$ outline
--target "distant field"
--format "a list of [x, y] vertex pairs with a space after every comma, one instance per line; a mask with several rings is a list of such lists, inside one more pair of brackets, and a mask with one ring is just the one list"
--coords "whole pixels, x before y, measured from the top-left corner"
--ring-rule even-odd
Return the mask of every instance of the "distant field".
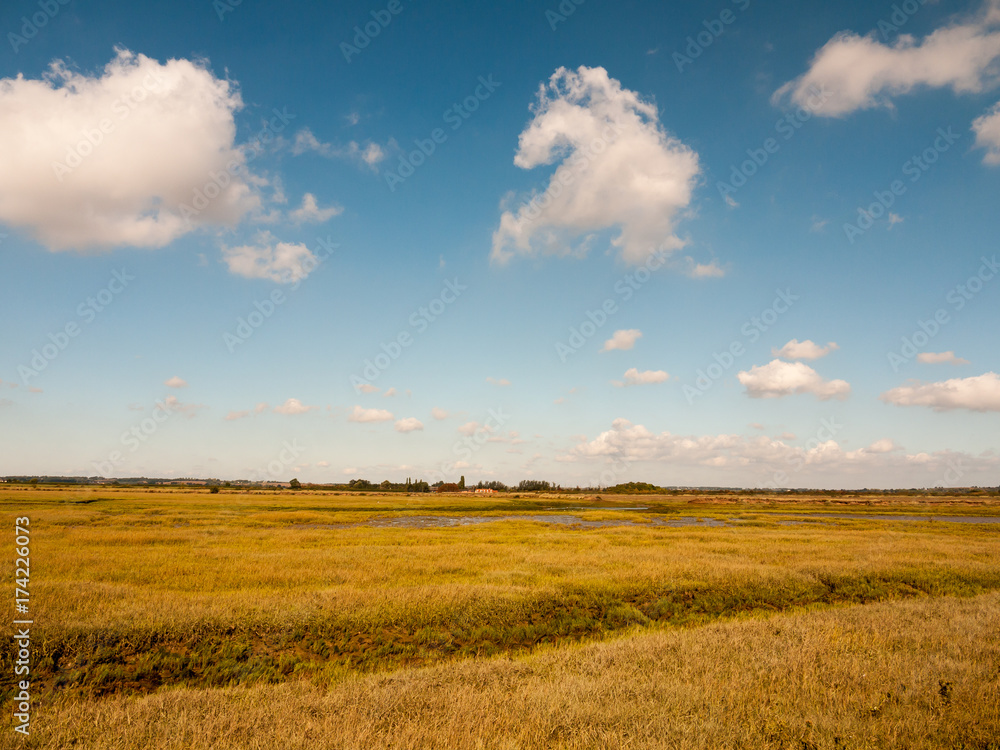
[[[1000, 498], [986, 497], [727, 498], [698, 495], [501, 495], [492, 497], [304, 492], [19, 488], [0, 489], [7, 519], [32, 518], [33, 747], [747, 747], [960, 747], [1000, 750], [1000, 618], [1000, 524], [832, 516], [1000, 517]], [[13, 650], [7, 637], [0, 653], [0, 688], [10, 706]], [[1, 560], [5, 578], [13, 587], [13, 553]], [[21, 746], [8, 725], [0, 747]]]

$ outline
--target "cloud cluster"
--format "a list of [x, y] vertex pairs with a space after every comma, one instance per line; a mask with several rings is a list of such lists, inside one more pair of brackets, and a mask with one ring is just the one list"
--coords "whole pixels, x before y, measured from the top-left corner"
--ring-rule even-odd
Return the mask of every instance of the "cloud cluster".
[[298, 224], [307, 223], [322, 223], [342, 213], [343, 209], [338, 206], [333, 206], [326, 208], [319, 208], [315, 196], [311, 193], [304, 193], [302, 205], [297, 209], [290, 212], [289, 218]]
[[885, 44], [877, 40], [875, 32], [863, 37], [850, 32], [839, 32], [816, 53], [807, 72], [778, 89], [773, 96], [775, 103], [787, 97], [795, 104], [802, 106], [812, 99], [811, 91], [821, 90], [827, 94], [820, 104], [811, 108], [815, 114], [831, 117], [845, 116], [857, 110], [891, 106], [892, 97], [909, 92], [921, 86], [937, 88], [950, 87], [956, 94], [981, 92], [996, 84], [1000, 78], [997, 62], [1000, 57], [1000, 1], [991, 0], [976, 17], [938, 29], [920, 41], [909, 35], [902, 35], [892, 44]]
[[740, 383], [746, 387], [748, 395], [753, 398], [775, 398], [795, 394], [811, 393], [821, 400], [827, 400], [832, 398], [843, 399], [850, 394], [850, 386], [845, 380], [825, 380], [812, 368], [801, 362], [786, 362], [776, 359], [766, 365], [754, 366], [748, 371], [740, 371], [737, 376]]
[[346, 147], [339, 147], [319, 141], [308, 127], [298, 131], [292, 146], [292, 154], [299, 155], [310, 152], [314, 152], [328, 158], [343, 158], [355, 160], [363, 163], [374, 171], [378, 171], [376, 166], [388, 156], [386, 149], [373, 141], [362, 145], [352, 140]]
[[560, 161], [545, 192], [515, 210], [505, 210], [493, 238], [491, 260], [502, 264], [517, 255], [585, 253], [593, 234], [611, 228], [619, 231], [612, 241], [627, 264], [640, 265], [658, 248], [673, 250], [685, 245], [675, 232], [676, 222], [689, 203], [700, 170], [697, 153], [662, 129], [655, 104], [643, 101], [637, 93], [624, 88], [602, 68], [580, 67], [575, 72], [560, 67], [540, 89], [533, 110], [534, 118], [520, 136], [514, 164], [526, 170]]
[[916, 381], [892, 389], [880, 395], [882, 401], [899, 406], [926, 406], [938, 411], [961, 409], [980, 412], [991, 411], [1000, 411], [1000, 374], [989, 372], [979, 376], [935, 382], [924, 383]]
[[986, 153], [983, 159], [986, 164], [993, 166], [1000, 166], [1000, 102], [984, 114], [974, 120], [972, 124], [972, 129], [976, 135], [976, 146], [986, 149]]
[[[260, 203], [245, 174], [245, 155], [235, 144], [234, 113], [243, 106], [239, 93], [230, 81], [216, 78], [204, 65], [187, 60], [158, 61], [120, 48], [100, 74], [88, 75], [73, 71], [57, 60], [39, 80], [19, 76], [0, 81], [0, 222], [26, 231], [51, 251], [101, 249], [123, 246], [159, 248], [203, 224], [232, 225]], [[199, 190], [206, 201], [192, 216], [181, 207], [192, 205]]]

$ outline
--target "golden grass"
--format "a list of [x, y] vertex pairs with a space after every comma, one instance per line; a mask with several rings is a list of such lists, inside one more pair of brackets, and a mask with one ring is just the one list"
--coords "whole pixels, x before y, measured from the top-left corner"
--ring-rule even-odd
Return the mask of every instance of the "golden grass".
[[[428, 496], [122, 489], [0, 489], [0, 504], [9, 516], [32, 517], [33, 694], [44, 702], [35, 723], [41, 746], [142, 747], [309, 747], [311, 739], [332, 747], [823, 747], [890, 747], [964, 747], [927, 742], [968, 719], [965, 747], [992, 750], [977, 727], [996, 727], [996, 713], [968, 675], [979, 674], [982, 690], [996, 691], [996, 631], [965, 640], [1000, 604], [992, 591], [1000, 588], [1000, 539], [996, 525], [847, 520], [782, 525], [800, 511], [996, 515], [995, 498], [895, 499], [891, 504], [832, 506], [825, 498], [723, 503], [695, 496], [509, 497]], [[462, 515], [573, 516], [610, 525], [577, 528], [529, 520], [504, 520], [453, 528], [376, 527], [373, 520]], [[893, 664], [907, 690], [877, 681], [850, 683], [864, 653], [874, 666]], [[686, 517], [747, 520], [727, 527], [656, 526], [652, 521]], [[799, 654], [799, 683], [765, 672], [780, 665], [782, 649]], [[84, 721], [136, 727], [116, 739], [109, 734], [74, 734]], [[0, 693], [10, 695], [10, 641], [0, 642]], [[879, 742], [864, 745], [864, 722], [882, 726]], [[974, 672], [971, 661], [993, 658], [994, 672]], [[912, 631], [911, 616], [934, 624], [923, 636]], [[830, 605], [886, 602], [885, 606], [831, 610]], [[887, 617], [885, 639], [871, 623], [878, 611]], [[254, 717], [247, 723], [225, 714], [245, 709]], [[698, 658], [663, 660], [679, 649]], [[866, 700], [878, 711], [853, 717]], [[11, 581], [12, 560], [3, 559], [0, 570]], [[344, 727], [326, 714], [332, 711], [350, 719]], [[957, 660], [951, 673], [941, 653]]]
[[[1000, 746], [1000, 640], [996, 636], [1000, 596], [994, 593], [972, 598], [891, 602], [642, 634], [611, 642], [548, 650], [520, 659], [468, 660], [430, 668], [342, 679], [327, 690], [299, 681], [274, 686], [213, 690], [169, 690], [138, 699], [117, 697], [94, 702], [57, 702], [38, 711], [34, 747], [118, 750], [228, 748], [611, 748], [823, 748], [972, 748], [992, 750]], [[15, 747], [11, 734], [4, 734], [0, 747]]]

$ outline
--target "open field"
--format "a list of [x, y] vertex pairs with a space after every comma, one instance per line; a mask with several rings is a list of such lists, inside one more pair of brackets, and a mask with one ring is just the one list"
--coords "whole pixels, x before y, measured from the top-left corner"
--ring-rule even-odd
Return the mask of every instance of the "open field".
[[[1000, 524], [883, 519], [888, 516], [1000, 517], [999, 497], [724, 498], [700, 496], [459, 496], [155, 490], [93, 488], [0, 490], [7, 518], [31, 517], [34, 717], [30, 745], [37, 747], [796, 747], [915, 747], [1000, 748]], [[0, 683], [9, 706], [12, 668], [11, 639], [4, 639]], [[10, 555], [2, 561], [6, 581], [14, 580]], [[20, 740], [6, 728], [0, 748]]]

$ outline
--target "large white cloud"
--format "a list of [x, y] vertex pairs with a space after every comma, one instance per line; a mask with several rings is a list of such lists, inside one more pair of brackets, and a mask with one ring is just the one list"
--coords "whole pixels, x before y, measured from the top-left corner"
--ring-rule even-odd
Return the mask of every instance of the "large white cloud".
[[922, 383], [917, 381], [891, 389], [880, 396], [882, 401], [900, 406], [928, 406], [939, 412], [955, 409], [963, 409], [982, 412], [987, 411], [1000, 411], [1000, 374], [989, 372], [982, 375], [959, 379], [951, 379], [941, 382]]
[[786, 362], [776, 359], [766, 365], [754, 366], [748, 371], [740, 371], [737, 376], [740, 383], [746, 387], [748, 395], [753, 398], [775, 398], [795, 394], [811, 393], [821, 400], [827, 400], [833, 398], [844, 399], [850, 394], [850, 385], [844, 380], [825, 380], [812, 368], [801, 362]]
[[[844, 116], [858, 110], [891, 105], [892, 97], [909, 92], [918, 87], [949, 87], [957, 93], [980, 92], [996, 84], [1000, 78], [1000, 1], [991, 0], [976, 17], [941, 28], [920, 40], [910, 35], [902, 35], [892, 44], [880, 43], [873, 32], [863, 37], [851, 32], [839, 32], [816, 53], [806, 73], [782, 86], [773, 94], [776, 102], [788, 96], [794, 104], [805, 106], [812, 101], [811, 110], [816, 114], [833, 117]], [[816, 90], [824, 92], [821, 103], [816, 106]]]
[[[241, 97], [232, 82], [217, 78], [202, 65], [186, 60], [159, 61], [121, 49], [99, 75], [85, 75], [54, 62], [40, 80], [17, 76], [0, 81], [0, 222], [25, 231], [51, 250], [105, 249], [119, 246], [160, 247], [203, 224], [232, 225], [260, 202], [244, 175], [245, 156], [234, 144], [236, 129], [233, 113], [242, 107]], [[197, 190], [213, 197], [204, 204], [196, 201]]]
[[518, 255], [583, 253], [589, 245], [589, 235], [607, 229], [619, 230], [612, 242], [627, 263], [641, 264], [657, 249], [674, 250], [685, 244], [675, 233], [675, 223], [688, 204], [700, 170], [697, 154], [675, 137], [668, 135], [660, 124], [656, 107], [608, 76], [606, 69], [580, 66], [575, 72], [560, 67], [539, 90], [532, 121], [519, 137], [519, 146], [513, 163], [526, 170], [560, 161], [546, 191], [514, 210], [505, 210], [493, 238], [491, 260], [502, 263]]

